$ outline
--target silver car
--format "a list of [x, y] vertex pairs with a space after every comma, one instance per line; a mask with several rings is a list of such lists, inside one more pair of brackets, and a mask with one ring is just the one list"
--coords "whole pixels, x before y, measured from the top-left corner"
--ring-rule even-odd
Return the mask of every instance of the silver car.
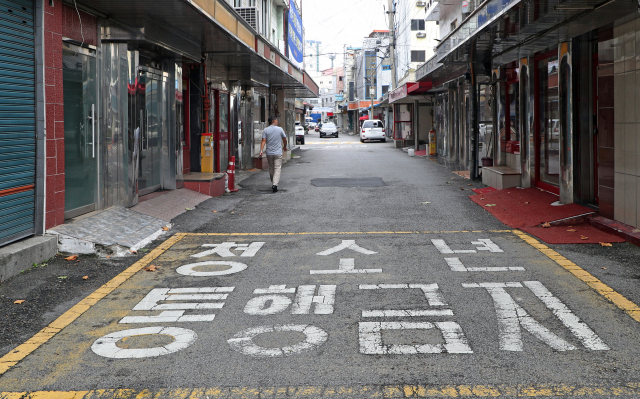
[[320, 129], [319, 133], [321, 138], [328, 136], [333, 136], [337, 138], [338, 138], [338, 130], [335, 124], [330, 122], [328, 123], [324, 123]]

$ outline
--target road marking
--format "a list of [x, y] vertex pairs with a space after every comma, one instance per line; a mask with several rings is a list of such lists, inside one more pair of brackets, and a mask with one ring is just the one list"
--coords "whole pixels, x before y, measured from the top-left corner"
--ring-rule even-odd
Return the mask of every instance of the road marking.
[[355, 243], [355, 240], [342, 240], [342, 243], [332, 248], [317, 253], [317, 255], [325, 256], [333, 254], [341, 251], [345, 249], [350, 249], [356, 252], [367, 255], [372, 255], [378, 252], [371, 251], [361, 247]]
[[513, 233], [538, 250], [600, 294], [626, 313], [635, 320], [640, 322], [640, 307], [617, 292], [574, 263], [535, 239], [520, 231], [514, 229]]
[[24, 343], [20, 345], [5, 355], [0, 360], [0, 376], [42, 345], [47, 342], [63, 329], [74, 321], [99, 301], [112, 292], [134, 275], [186, 236], [188, 233], [178, 233], [161, 244], [147, 255], [95, 291], [63, 314], [50, 324]]
[[223, 237], [234, 236], [286, 236], [309, 235], [384, 235], [407, 234], [414, 234], [418, 235], [427, 234], [431, 235], [438, 234], [449, 234], [472, 233], [514, 233], [514, 230], [487, 230], [485, 231], [381, 231], [359, 232], [290, 232], [268, 233], [184, 233], [190, 236], [219, 236]]
[[235, 287], [203, 287], [199, 288], [177, 288], [173, 289], [165, 288], [156, 288], [151, 290], [131, 311], [162, 311], [159, 315], [147, 316], [127, 316], [118, 322], [122, 324], [152, 323], [175, 322], [212, 322], [215, 318], [215, 314], [184, 315], [186, 310], [199, 310], [222, 309], [225, 302], [205, 302], [201, 303], [191, 302], [179, 302], [159, 304], [160, 301], [223, 301], [227, 299], [228, 293], [233, 292]]
[[[265, 326], [246, 329], [238, 333], [233, 338], [229, 338], [228, 342], [231, 348], [246, 355], [257, 357], [281, 357], [301, 353], [312, 349], [322, 344], [327, 340], [328, 334], [323, 330], [317, 327], [309, 325], [279, 325], [277, 326]], [[257, 345], [251, 340], [256, 336], [267, 333], [272, 333], [276, 332], [299, 332], [305, 334], [305, 340], [297, 344], [279, 348], [265, 348]]]
[[465, 267], [459, 258], [445, 258], [445, 260], [449, 266], [452, 271], [461, 272], [493, 272], [516, 271], [525, 271], [525, 267]]
[[190, 398], [231, 399], [264, 398], [319, 399], [325, 398], [340, 399], [422, 398], [429, 397], [457, 398], [461, 397], [472, 398], [488, 397], [492, 398], [505, 397], [525, 397], [534, 398], [555, 396], [568, 397], [602, 397], [640, 395], [640, 383], [632, 383], [622, 386], [545, 384], [529, 385], [382, 385], [336, 386], [296, 386], [264, 387], [232, 387], [153, 389], [103, 389], [88, 391], [53, 391], [23, 392], [0, 392], [0, 399], [42, 399], [61, 398], [78, 399], [123, 398], [150, 399], [155, 398], [178, 399]]
[[[522, 284], [518, 282], [494, 283], [462, 283], [463, 288], [485, 288], [493, 299], [497, 317], [500, 340], [500, 349], [508, 351], [523, 351], [523, 345], [521, 327], [557, 351], [563, 351], [576, 350], [576, 347], [547, 329], [526, 312], [506, 290], [506, 288], [523, 288]], [[524, 283], [560, 320], [582, 343], [587, 348], [593, 350], [610, 350], [591, 329], [576, 316], [558, 299], [551, 294], [540, 282], [532, 281]]]
[[310, 274], [314, 275], [315, 274], [360, 274], [383, 273], [382, 269], [355, 269], [355, 259], [351, 258], [345, 259], [340, 259], [339, 269], [317, 270], [310, 270]]
[[[473, 353], [465, 338], [461, 328], [457, 322], [359, 322], [360, 353], [365, 354], [381, 355], [388, 354], [404, 355], [417, 354], [458, 353]], [[385, 345], [383, 342], [382, 330], [427, 330], [435, 327], [440, 330], [446, 343], [442, 344], [416, 344], [412, 345], [404, 344], [393, 344]]]
[[[206, 262], [202, 262], [183, 265], [176, 269], [177, 273], [184, 275], [196, 277], [205, 277], [225, 275], [238, 273], [249, 267], [245, 264], [237, 262], [221, 261], [208, 261]], [[229, 266], [229, 269], [218, 271], [197, 271], [193, 269], [204, 266]]]
[[369, 284], [361, 284], [358, 289], [365, 290], [397, 289], [418, 289], [422, 290], [430, 306], [447, 306], [447, 304], [439, 290], [438, 284], [377, 284], [373, 285]]
[[211, 247], [214, 249], [207, 250], [190, 256], [197, 258], [216, 254], [222, 257], [236, 257], [235, 253], [231, 252], [231, 249], [236, 248], [234, 249], [242, 252], [241, 257], [254, 257], [266, 242], [254, 242], [250, 244], [237, 244], [234, 242], [224, 242], [220, 244], [203, 244], [202, 247]]
[[[115, 359], [136, 359], [162, 356], [176, 352], [188, 347], [197, 340], [197, 336], [195, 332], [187, 329], [174, 327], [147, 327], [145, 328], [132, 329], [115, 332], [104, 336], [98, 339], [92, 344], [91, 348], [94, 353], [100, 356]], [[150, 348], [128, 349], [118, 347], [116, 343], [123, 339], [136, 336], [144, 336], [146, 335], [167, 335], [173, 337], [174, 341], [166, 345]]]
[[640, 395], [640, 383], [631, 383], [624, 386], [616, 386], [547, 384], [529, 385], [394, 385], [330, 386], [236, 387], [187, 388], [169, 389], [107, 389], [84, 391], [58, 391], [18, 392], [0, 392], [0, 399], [41, 399], [62, 398], [85, 399], [110, 398], [136, 398], [143, 399], [162, 398], [171, 399], [198, 398], [223, 399], [272, 398], [305, 399], [321, 399], [325, 398], [340, 399], [398, 398], [425, 397], [445, 397], [449, 398], [470, 397], [548, 397], [552, 396], [571, 397], [602, 397]]

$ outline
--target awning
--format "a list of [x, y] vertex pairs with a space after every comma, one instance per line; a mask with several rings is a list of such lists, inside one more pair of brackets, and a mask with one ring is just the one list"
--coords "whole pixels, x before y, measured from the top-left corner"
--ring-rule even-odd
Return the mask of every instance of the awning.
[[389, 94], [389, 104], [398, 103], [412, 103], [416, 101], [421, 101], [425, 102], [428, 100], [424, 98], [424, 93], [428, 92], [432, 87], [432, 83], [428, 81], [423, 82], [409, 82], [401, 86], [390, 93]]
[[[509, 63], [523, 57], [529, 56], [624, 17], [637, 12], [638, 3], [620, 0], [568, 0], [549, 3], [546, 9], [542, 8], [542, 3], [519, 0], [486, 0], [464, 20], [459, 27], [440, 40], [435, 55], [416, 70], [417, 81], [431, 80], [436, 85], [441, 85], [457, 73], [466, 71], [471, 61], [471, 49], [475, 47], [475, 54], [473, 58], [479, 70]], [[485, 69], [484, 74], [490, 72]]]
[[207, 63], [221, 66], [215, 71], [223, 71], [216, 78], [223, 80], [240, 81], [242, 85], [271, 87], [276, 85], [284, 90], [287, 97], [314, 98], [318, 96], [318, 87], [305, 72], [297, 68], [274, 46], [268, 43], [243, 19], [237, 14], [232, 6], [223, 1], [187, 0], [82, 0], [78, 6], [97, 16], [106, 18], [102, 40], [106, 42], [128, 42], [150, 50], [165, 49], [168, 57], [173, 53], [178, 54], [187, 59], [199, 62], [204, 54], [207, 58]]

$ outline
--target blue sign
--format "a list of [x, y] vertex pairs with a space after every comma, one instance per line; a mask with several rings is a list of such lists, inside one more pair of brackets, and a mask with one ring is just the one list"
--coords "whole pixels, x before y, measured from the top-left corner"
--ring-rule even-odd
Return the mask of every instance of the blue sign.
[[303, 68], [303, 45], [304, 41], [302, 20], [294, 0], [290, 0], [288, 31], [288, 41], [289, 57], [290, 61], [298, 67]]

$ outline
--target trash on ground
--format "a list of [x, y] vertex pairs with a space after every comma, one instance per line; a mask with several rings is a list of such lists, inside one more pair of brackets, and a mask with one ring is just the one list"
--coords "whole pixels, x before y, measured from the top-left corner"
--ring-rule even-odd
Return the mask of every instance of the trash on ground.
[[16, 304], [21, 304], [25, 302], [25, 300], [17, 300], [12, 303]]
[[74, 261], [78, 259], [78, 255], [73, 255], [71, 256], [70, 256], [66, 258], [65, 259], [65, 260], [70, 261]]

